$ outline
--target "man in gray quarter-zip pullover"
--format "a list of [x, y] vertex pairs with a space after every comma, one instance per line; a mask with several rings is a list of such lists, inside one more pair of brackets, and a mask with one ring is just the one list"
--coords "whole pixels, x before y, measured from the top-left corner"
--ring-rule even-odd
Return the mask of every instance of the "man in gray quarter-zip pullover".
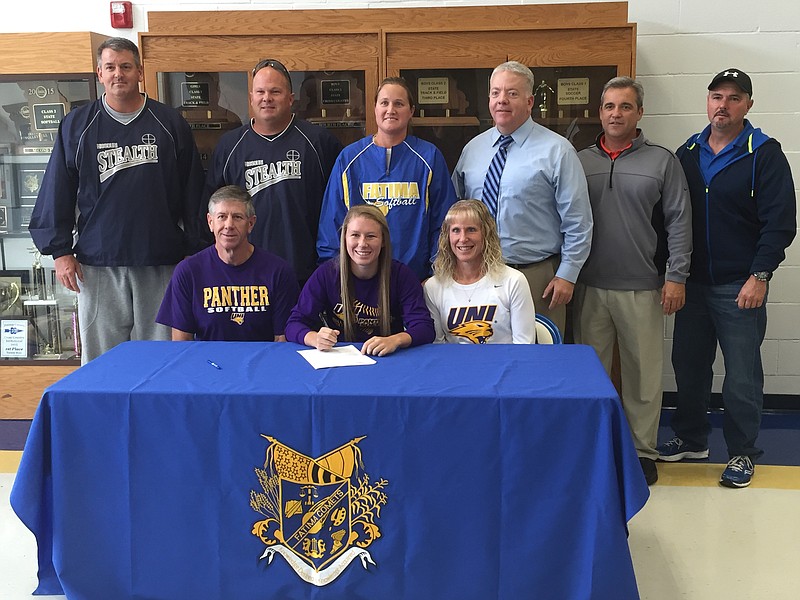
[[643, 114], [643, 89], [639, 83], [627, 77], [616, 77], [604, 86], [599, 113], [603, 129], [596, 144], [578, 153], [587, 178], [594, 223], [594, 231], [591, 251], [579, 277], [575, 300], [575, 341], [593, 346], [610, 374], [614, 343], [619, 344], [622, 402], [648, 485], [657, 481], [656, 458], [657, 431], [662, 399], [663, 317], [683, 308], [692, 247], [690, 198], [682, 167], [673, 152], [648, 141], [637, 125]]

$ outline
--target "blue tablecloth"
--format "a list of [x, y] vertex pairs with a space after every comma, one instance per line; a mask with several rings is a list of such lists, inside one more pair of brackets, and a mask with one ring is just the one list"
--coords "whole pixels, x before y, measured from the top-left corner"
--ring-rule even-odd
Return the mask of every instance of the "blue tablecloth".
[[583, 346], [434, 345], [402, 350], [369, 366], [314, 370], [291, 344], [130, 342], [115, 348], [47, 389], [34, 419], [11, 496], [12, 507], [38, 539], [40, 594], [65, 593], [70, 600], [164, 599], [201, 598], [205, 600], [292, 599], [606, 599], [639, 598], [627, 542], [627, 522], [645, 503], [648, 493], [617, 395], [591, 348]]

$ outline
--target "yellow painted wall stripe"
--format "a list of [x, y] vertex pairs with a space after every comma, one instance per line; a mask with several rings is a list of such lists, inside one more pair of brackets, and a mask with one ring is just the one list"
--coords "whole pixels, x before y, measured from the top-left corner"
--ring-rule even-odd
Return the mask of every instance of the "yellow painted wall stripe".
[[18, 469], [22, 454], [22, 451], [0, 451], [0, 473], [16, 473]]

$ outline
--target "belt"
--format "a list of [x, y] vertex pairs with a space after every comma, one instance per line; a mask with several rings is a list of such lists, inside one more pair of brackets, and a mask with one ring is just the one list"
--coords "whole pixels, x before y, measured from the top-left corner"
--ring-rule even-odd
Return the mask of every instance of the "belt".
[[558, 258], [561, 254], [553, 254], [539, 261], [535, 261], [530, 263], [514, 264], [507, 263], [507, 266], [517, 270], [524, 269], [543, 262], [554, 259]]

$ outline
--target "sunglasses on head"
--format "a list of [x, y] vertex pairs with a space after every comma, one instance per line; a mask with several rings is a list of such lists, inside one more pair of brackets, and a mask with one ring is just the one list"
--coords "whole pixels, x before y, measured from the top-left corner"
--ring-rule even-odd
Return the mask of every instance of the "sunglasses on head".
[[255, 76], [257, 72], [264, 68], [272, 68], [281, 73], [286, 78], [291, 93], [292, 89], [292, 84], [290, 75], [287, 69], [281, 62], [274, 59], [264, 59], [259, 61], [252, 70], [252, 75]]

